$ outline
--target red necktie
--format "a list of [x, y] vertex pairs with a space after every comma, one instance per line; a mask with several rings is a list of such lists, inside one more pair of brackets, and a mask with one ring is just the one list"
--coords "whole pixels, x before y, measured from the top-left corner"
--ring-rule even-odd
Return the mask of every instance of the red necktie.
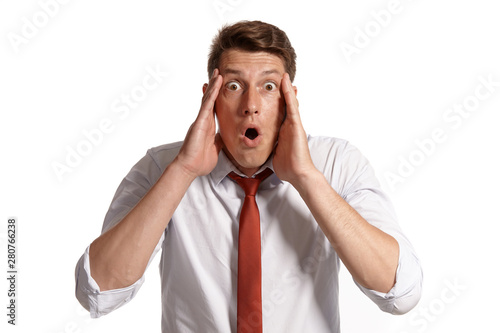
[[272, 170], [267, 169], [253, 178], [247, 178], [241, 177], [233, 172], [228, 175], [244, 189], [245, 197], [240, 215], [238, 249], [238, 271], [237, 294], [237, 332], [262, 332], [262, 302], [261, 279], [261, 250], [260, 227], [260, 218], [258, 209], [255, 198], [257, 190], [261, 181], [272, 174]]

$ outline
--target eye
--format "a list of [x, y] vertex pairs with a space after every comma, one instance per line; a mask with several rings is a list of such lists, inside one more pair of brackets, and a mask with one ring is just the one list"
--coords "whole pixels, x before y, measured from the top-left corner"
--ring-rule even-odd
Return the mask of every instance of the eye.
[[267, 82], [264, 86], [265, 90], [270, 91], [276, 90], [277, 86], [275, 83], [271, 82]]
[[241, 85], [239, 83], [232, 81], [234, 82], [231, 82], [227, 83], [226, 87], [231, 91], [236, 91], [240, 89], [241, 89]]

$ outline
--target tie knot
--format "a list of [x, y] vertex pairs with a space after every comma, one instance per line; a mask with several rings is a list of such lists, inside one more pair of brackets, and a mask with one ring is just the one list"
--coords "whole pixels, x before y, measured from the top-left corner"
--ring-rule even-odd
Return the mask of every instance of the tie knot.
[[267, 169], [260, 173], [255, 176], [255, 178], [250, 178], [242, 177], [233, 172], [231, 172], [228, 176], [237, 182], [240, 187], [244, 190], [246, 196], [255, 196], [256, 193], [261, 181], [268, 177], [272, 173], [271, 169], [267, 168]]

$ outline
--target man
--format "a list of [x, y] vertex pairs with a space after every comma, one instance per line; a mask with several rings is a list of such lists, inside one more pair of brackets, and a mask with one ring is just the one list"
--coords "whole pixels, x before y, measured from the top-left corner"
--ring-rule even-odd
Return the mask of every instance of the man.
[[[390, 203], [382, 192], [366, 159], [349, 143], [341, 139], [308, 137], [301, 124], [296, 88], [292, 84], [295, 74], [295, 53], [285, 33], [276, 27], [262, 22], [245, 22], [224, 27], [213, 41], [208, 65], [210, 80], [204, 87], [200, 111], [183, 142], [152, 148], [131, 170], [119, 187], [104, 222], [103, 233], [89, 247], [78, 263], [76, 271], [77, 297], [95, 318], [116, 309], [134, 297], [142, 283], [145, 270], [157, 251], [162, 248], [160, 268], [162, 283], [162, 331], [167, 332], [274, 332], [339, 332], [338, 273], [341, 259], [362, 291], [384, 311], [399, 315], [408, 311], [419, 301], [422, 275], [420, 265], [410, 244], [397, 225]], [[260, 217], [256, 248], [249, 251], [241, 247], [244, 212], [247, 201], [256, 200]], [[257, 194], [248, 194], [241, 184], [246, 178], [260, 178], [265, 173], [271, 173], [261, 183]], [[238, 273], [246, 264], [246, 252], [252, 258], [259, 254], [255, 268]], [[243, 293], [255, 287], [258, 295], [243, 301]], [[256, 272], [258, 277], [241, 281]], [[216, 134], [216, 118], [220, 125]]]

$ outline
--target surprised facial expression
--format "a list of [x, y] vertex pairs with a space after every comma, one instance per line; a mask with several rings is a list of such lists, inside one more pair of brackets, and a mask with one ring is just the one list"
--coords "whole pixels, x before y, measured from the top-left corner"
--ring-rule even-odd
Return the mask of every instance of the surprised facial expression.
[[284, 108], [285, 104], [280, 85], [285, 71], [282, 60], [278, 56], [264, 52], [249, 52], [237, 50], [230, 50], [223, 53], [219, 65], [219, 69], [223, 79], [223, 84], [215, 103], [215, 109], [221, 137], [224, 144], [223, 150], [238, 169], [248, 176], [253, 175], [266, 161], [271, 154], [277, 141], [279, 130], [284, 117]]

